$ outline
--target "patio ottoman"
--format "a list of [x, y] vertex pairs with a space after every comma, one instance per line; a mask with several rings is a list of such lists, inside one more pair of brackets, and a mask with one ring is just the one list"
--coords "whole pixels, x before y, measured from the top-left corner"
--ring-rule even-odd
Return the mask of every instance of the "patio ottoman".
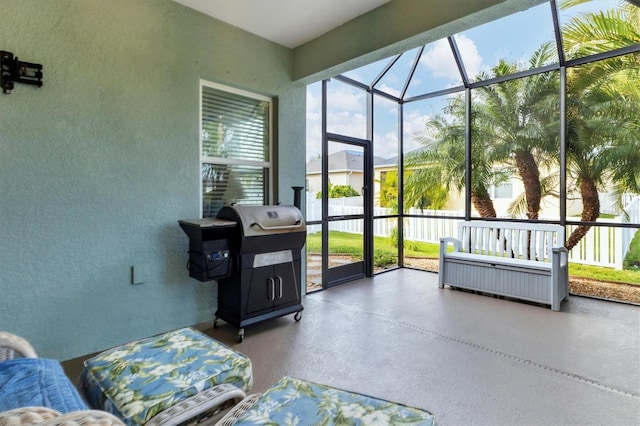
[[191, 328], [184, 328], [157, 336], [136, 341], [108, 350], [84, 362], [80, 386], [88, 403], [92, 408], [106, 411], [119, 417], [128, 425], [176, 424], [194, 417], [209, 413], [221, 404], [230, 400], [241, 400], [252, 385], [252, 368], [250, 360], [245, 356]]
[[217, 426], [278, 425], [412, 425], [435, 426], [436, 421], [433, 415], [427, 411], [397, 403], [302, 380], [286, 376], [261, 395], [251, 395], [235, 407], [220, 420]]

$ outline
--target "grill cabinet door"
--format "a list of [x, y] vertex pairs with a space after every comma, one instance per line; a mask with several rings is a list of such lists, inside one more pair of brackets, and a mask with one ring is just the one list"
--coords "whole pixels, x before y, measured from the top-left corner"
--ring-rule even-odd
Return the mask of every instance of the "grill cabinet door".
[[294, 262], [289, 263], [274, 265], [274, 270], [276, 290], [274, 304], [274, 309], [300, 303], [300, 290], [298, 281], [296, 280], [296, 276], [294, 268]]
[[294, 264], [291, 262], [276, 265], [254, 268], [249, 275], [248, 281], [244, 283], [247, 287], [245, 316], [250, 317], [300, 303], [300, 291], [294, 268]]
[[245, 293], [246, 308], [245, 311], [245, 317], [249, 317], [272, 311], [275, 298], [275, 289], [274, 266], [265, 266], [247, 270], [245, 276], [243, 276], [243, 285]]

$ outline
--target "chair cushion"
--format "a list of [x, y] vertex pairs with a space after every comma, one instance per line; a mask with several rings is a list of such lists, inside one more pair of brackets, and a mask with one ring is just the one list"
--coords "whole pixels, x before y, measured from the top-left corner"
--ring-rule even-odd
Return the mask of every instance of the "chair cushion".
[[285, 377], [272, 386], [243, 414], [235, 421], [234, 426], [249, 425], [385, 425], [405, 424], [432, 426], [436, 424], [435, 418], [427, 411], [384, 400], [342, 390], [327, 386], [289, 377]]
[[252, 367], [249, 359], [203, 334], [190, 328], [185, 328], [158, 336], [140, 340], [111, 349], [85, 361], [81, 381], [85, 396], [91, 407], [109, 412], [121, 418], [127, 424], [143, 424], [160, 412], [191, 396], [218, 384], [227, 383], [232, 384], [246, 392], [252, 387]]
[[36, 358], [16, 358], [11, 360], [0, 362], [0, 412], [30, 406], [46, 407], [64, 413], [87, 409], [86, 405], [74, 386], [67, 377], [58, 361], [52, 359]]

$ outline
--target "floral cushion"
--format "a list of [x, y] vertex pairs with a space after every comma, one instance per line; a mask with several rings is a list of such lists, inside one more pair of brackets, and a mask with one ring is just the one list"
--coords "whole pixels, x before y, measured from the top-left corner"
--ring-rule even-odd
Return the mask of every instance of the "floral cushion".
[[285, 377], [271, 387], [235, 422], [233, 426], [246, 425], [384, 425], [436, 425], [436, 420], [429, 412], [396, 403], [342, 390], [289, 377]]
[[246, 392], [252, 387], [252, 367], [249, 359], [203, 334], [190, 328], [185, 328], [158, 336], [129, 343], [104, 352], [85, 362], [81, 380], [83, 389], [88, 402], [93, 408], [109, 412], [119, 417], [128, 425], [141, 425], [163, 410], [201, 391], [221, 383], [231, 383]]

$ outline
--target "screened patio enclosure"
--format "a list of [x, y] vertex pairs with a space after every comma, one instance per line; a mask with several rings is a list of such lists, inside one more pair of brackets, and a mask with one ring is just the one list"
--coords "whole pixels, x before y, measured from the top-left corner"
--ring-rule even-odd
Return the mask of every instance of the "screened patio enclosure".
[[[556, 223], [566, 227], [572, 277], [640, 286], [640, 149], [640, 10], [634, 1], [608, 1], [552, 0], [519, 12], [308, 86], [307, 123], [307, 289], [312, 291], [332, 285], [331, 268], [337, 264], [362, 262], [364, 277], [400, 266], [437, 271], [438, 238], [455, 235], [458, 221], [471, 219], [510, 220]], [[332, 142], [337, 138], [360, 141], [357, 150]]]

